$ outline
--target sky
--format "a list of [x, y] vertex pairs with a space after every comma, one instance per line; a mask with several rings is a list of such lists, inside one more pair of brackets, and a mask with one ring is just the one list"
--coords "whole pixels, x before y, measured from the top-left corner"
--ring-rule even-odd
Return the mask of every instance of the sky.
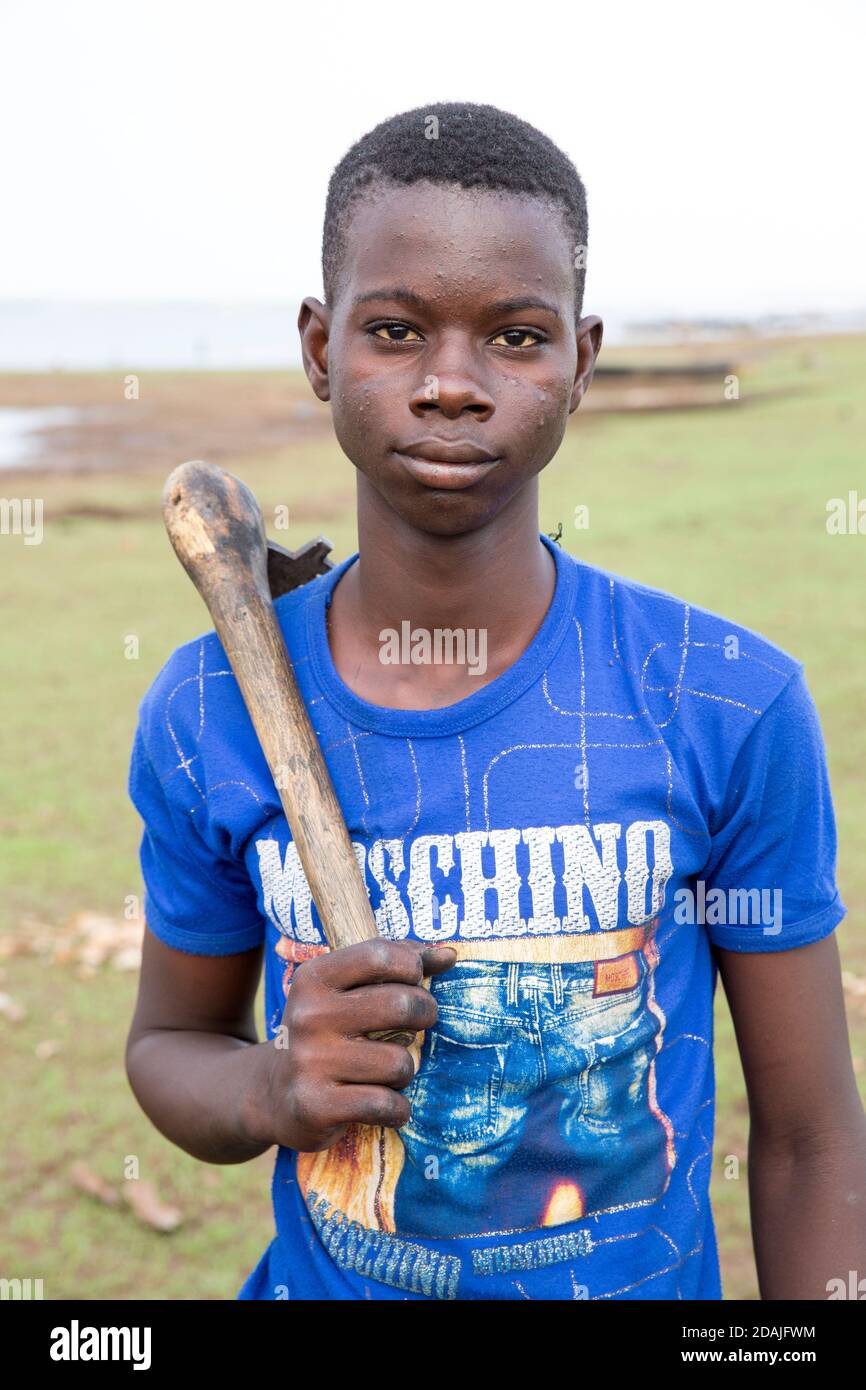
[[570, 155], [587, 185], [590, 223], [586, 311], [629, 317], [845, 310], [866, 308], [862, 71], [866, 8], [857, 0], [729, 0], [722, 6], [675, 0], [542, 6], [445, 0], [431, 4], [334, 2], [320, 6], [252, 0], [232, 4], [194, 0], [0, 0], [0, 153], [5, 209], [0, 226], [0, 300], [289, 302], [321, 291], [319, 252], [325, 194], [332, 167], [355, 140], [387, 115], [438, 100], [484, 101], [512, 110], [547, 133]]

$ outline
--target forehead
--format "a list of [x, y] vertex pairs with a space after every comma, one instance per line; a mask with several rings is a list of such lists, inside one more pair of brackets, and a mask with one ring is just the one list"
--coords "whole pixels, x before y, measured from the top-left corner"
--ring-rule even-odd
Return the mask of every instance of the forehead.
[[548, 201], [528, 195], [422, 182], [417, 184], [375, 189], [354, 208], [346, 233], [341, 278], [347, 308], [359, 295], [397, 283], [409, 284], [416, 293], [434, 301], [500, 297], [514, 290], [543, 290], [566, 305], [572, 304], [574, 291], [574, 255], [562, 210]]

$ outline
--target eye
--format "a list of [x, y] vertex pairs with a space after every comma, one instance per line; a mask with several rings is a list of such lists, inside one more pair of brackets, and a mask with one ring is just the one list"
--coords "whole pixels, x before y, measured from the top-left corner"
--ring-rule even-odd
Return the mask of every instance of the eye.
[[[528, 330], [514, 327], [504, 330], [492, 340], [493, 344], [497, 345], [499, 339], [508, 338], [513, 339], [503, 345], [512, 348], [520, 348], [528, 346], [535, 346], [547, 340], [542, 335], [534, 330]], [[533, 342], [528, 343], [512, 340], [532, 338]]]
[[397, 343], [415, 341], [421, 341], [421, 336], [407, 324], [397, 321], [390, 321], [371, 326], [367, 331], [370, 335], [384, 342]]

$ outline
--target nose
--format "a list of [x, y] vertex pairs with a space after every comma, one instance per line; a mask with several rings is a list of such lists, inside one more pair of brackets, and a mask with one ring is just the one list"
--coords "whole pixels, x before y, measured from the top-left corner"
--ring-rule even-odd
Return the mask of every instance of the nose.
[[495, 409], [494, 400], [482, 382], [480, 370], [469, 353], [461, 350], [457, 344], [452, 344], [448, 350], [443, 349], [435, 358], [428, 357], [422, 369], [422, 375], [413, 390], [410, 405], [413, 414], [420, 418], [439, 412], [447, 418], [458, 418], [465, 410], [482, 421], [491, 417]]

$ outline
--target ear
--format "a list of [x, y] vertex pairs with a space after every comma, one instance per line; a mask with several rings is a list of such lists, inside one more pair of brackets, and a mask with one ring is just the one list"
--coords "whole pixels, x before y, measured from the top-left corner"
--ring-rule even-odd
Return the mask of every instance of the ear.
[[602, 344], [603, 330], [603, 323], [600, 317], [593, 315], [581, 318], [576, 328], [577, 363], [573, 388], [569, 408], [569, 414], [577, 409], [590, 385], [598, 355]]
[[313, 390], [320, 400], [327, 402], [330, 398], [328, 371], [328, 344], [331, 322], [331, 311], [318, 300], [312, 297], [303, 299], [298, 318], [298, 326], [301, 342], [303, 366]]

